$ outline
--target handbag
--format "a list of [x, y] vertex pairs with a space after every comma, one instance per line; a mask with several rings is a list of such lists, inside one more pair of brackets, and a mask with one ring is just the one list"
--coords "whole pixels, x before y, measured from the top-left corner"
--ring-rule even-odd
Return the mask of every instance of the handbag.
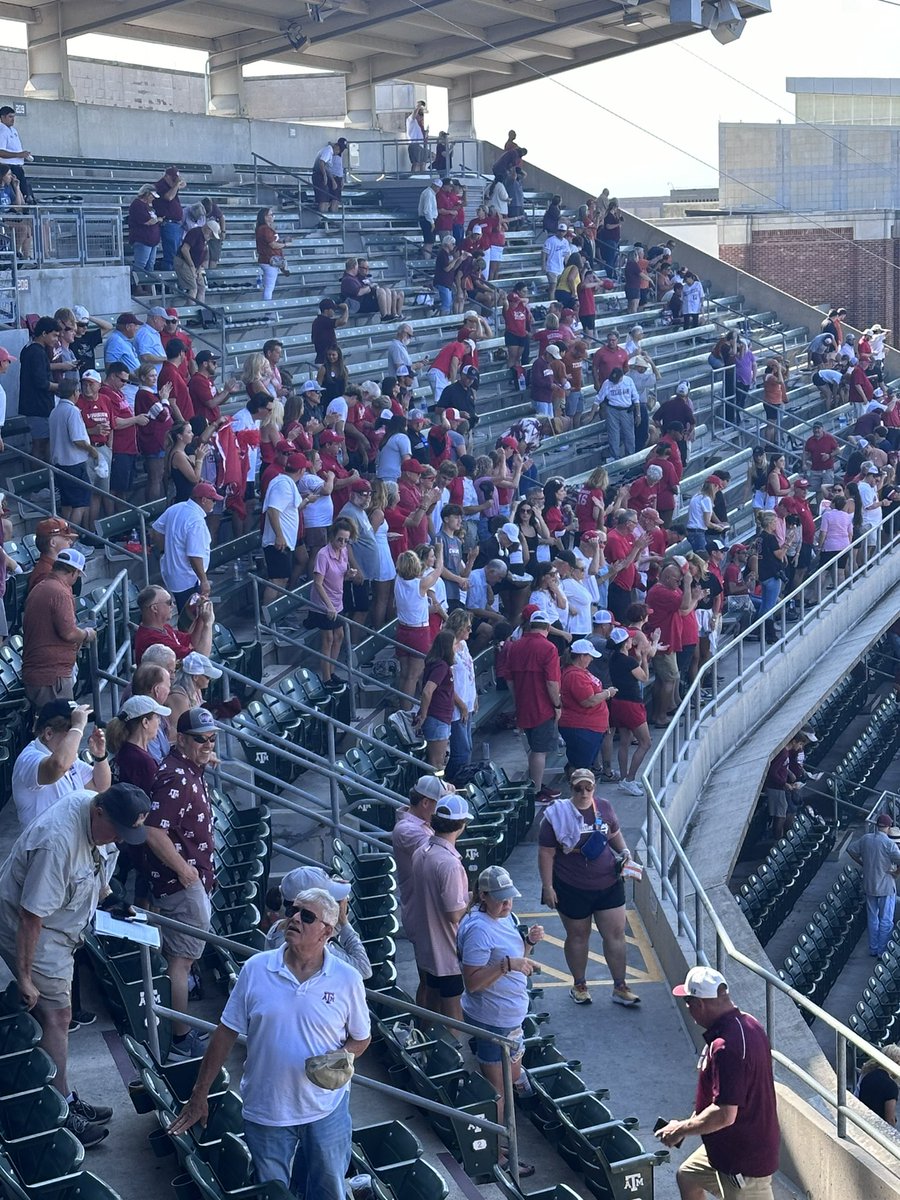
[[590, 861], [594, 861], [601, 856], [606, 849], [609, 841], [608, 837], [609, 825], [601, 819], [600, 815], [595, 803], [595, 817], [594, 830], [581, 848], [582, 855]]
[[724, 367], [725, 365], [724, 361], [718, 356], [712, 353], [710, 353], [708, 357], [708, 366], [714, 369], [719, 369]]

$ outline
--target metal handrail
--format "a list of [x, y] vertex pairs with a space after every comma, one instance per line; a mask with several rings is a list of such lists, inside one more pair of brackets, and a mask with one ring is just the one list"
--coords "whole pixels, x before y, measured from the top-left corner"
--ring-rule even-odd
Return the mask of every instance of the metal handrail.
[[122, 620], [128, 624], [128, 587], [131, 579], [124, 568], [103, 591], [101, 595], [87, 610], [95, 619], [102, 609], [106, 609], [106, 631], [110, 645], [110, 657], [107, 667], [101, 667], [99, 659], [99, 645], [96, 637], [88, 643], [88, 651], [95, 718], [99, 720], [102, 693], [109, 685], [113, 698], [113, 713], [118, 712], [121, 686], [123, 678], [130, 678], [132, 666], [132, 645], [130, 637], [123, 638], [121, 645], [117, 645], [115, 613], [115, 600], [117, 589], [122, 588]]
[[[113, 262], [119, 264], [124, 263], [124, 250], [122, 230], [122, 211], [120, 206], [108, 203], [94, 204], [82, 201], [54, 205], [45, 203], [27, 204], [7, 214], [6, 219], [14, 228], [16, 224], [29, 227], [32, 239], [32, 254], [24, 259], [24, 266], [83, 265]], [[107, 233], [111, 241], [111, 254], [93, 254], [89, 252], [86, 220], [101, 215], [108, 219]], [[70, 224], [73, 228], [76, 253], [54, 254], [48, 229], [55, 219], [57, 225]]]
[[[853, 568], [828, 596], [821, 595], [824, 577], [842, 557], [849, 555], [851, 564], [857, 552], [866, 546], [867, 530], [834, 560], [822, 567], [702, 666], [678, 707], [675, 717], [644, 765], [641, 779], [647, 798], [646, 823], [641, 833], [649, 862], [657, 873], [662, 897], [674, 905], [679, 933], [686, 936], [699, 964], [710, 965], [704, 946], [704, 920], [708, 920], [715, 936], [715, 965], [720, 968], [728, 957], [765, 982], [765, 1023], [772, 1049], [772, 1058], [835, 1108], [838, 1138], [847, 1138], [847, 1121], [858, 1127], [900, 1162], [900, 1147], [884, 1136], [875, 1123], [857, 1113], [847, 1102], [847, 1058], [851, 1047], [864, 1053], [892, 1075], [900, 1078], [900, 1067], [840, 1021], [737, 948], [693, 868], [679, 838], [664, 812], [665, 792], [691, 742], [700, 737], [706, 720], [717, 716], [719, 703], [735, 691], [742, 691], [749, 678], [763, 670], [770, 654], [784, 653], [789, 642], [802, 631], [802, 619], [795, 628], [786, 628], [786, 605], [799, 598], [803, 610], [805, 591], [814, 583], [818, 598], [808, 615], [819, 614], [862, 575], [867, 575], [878, 562], [900, 547], [900, 532]], [[809, 1015], [822, 1021], [835, 1035], [837, 1089], [832, 1093], [775, 1046], [774, 993], [778, 990]], [[743, 649], [748, 635], [755, 631], [764, 639], [765, 622], [780, 618], [780, 637], [771, 647], [763, 639], [759, 658], [745, 668]], [[718, 689], [717, 668], [736, 647], [738, 651], [738, 675], [725, 689]], [[689, 917], [685, 895], [685, 881], [693, 887], [693, 925]], [[705, 704], [701, 699], [701, 688], [709, 686], [713, 698]], [[659, 831], [659, 851], [653, 836], [654, 821]], [[679, 743], [682, 721], [685, 725], [684, 740]], [[688, 725], [693, 707], [697, 710], [693, 723]], [[674, 867], [676, 878], [674, 886], [669, 877]], [[654, 788], [654, 773], [659, 777]]]

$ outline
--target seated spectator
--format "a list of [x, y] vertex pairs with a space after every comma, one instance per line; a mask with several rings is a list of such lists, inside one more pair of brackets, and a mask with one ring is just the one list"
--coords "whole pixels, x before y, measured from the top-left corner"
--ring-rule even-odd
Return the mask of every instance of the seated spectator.
[[95, 762], [88, 764], [78, 757], [90, 710], [89, 705], [75, 705], [71, 700], [52, 700], [41, 707], [34, 724], [34, 739], [20, 751], [13, 768], [11, 786], [13, 799], [20, 826], [24, 828], [58, 801], [80, 790], [104, 791], [110, 786], [111, 778], [105, 735], [103, 729], [95, 728], [86, 744]]
[[118, 713], [108, 723], [106, 728], [110, 753], [114, 754], [113, 775], [115, 782], [130, 783], [150, 794], [156, 777], [159, 763], [149, 750], [159, 735], [160, 720], [171, 716], [171, 709], [160, 705], [148, 695], [133, 695], [122, 704]]
[[189, 627], [183, 631], [176, 629], [170, 622], [176, 604], [167, 589], [158, 585], [149, 585], [137, 595], [137, 603], [140, 613], [140, 623], [134, 636], [134, 656], [136, 665], [140, 665], [149, 646], [159, 643], [172, 649], [180, 661], [194, 650], [206, 656], [211, 652], [215, 615], [212, 603], [208, 598], [198, 601], [192, 610], [193, 619]]
[[368, 265], [365, 259], [360, 259], [350, 256], [345, 261], [345, 271], [340, 282], [340, 297], [346, 304], [351, 315], [380, 312], [382, 321], [391, 321], [402, 318], [403, 292], [399, 289], [391, 289], [377, 285], [368, 275]]

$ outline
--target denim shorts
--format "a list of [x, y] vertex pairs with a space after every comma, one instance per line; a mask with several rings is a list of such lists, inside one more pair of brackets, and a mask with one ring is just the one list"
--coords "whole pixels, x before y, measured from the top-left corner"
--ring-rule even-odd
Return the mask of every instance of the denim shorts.
[[427, 741], [434, 741], [449, 740], [450, 734], [450, 724], [427, 715], [422, 725], [422, 733]]
[[[521, 1025], [511, 1029], [482, 1022], [474, 1019], [464, 1014], [467, 1023], [494, 1034], [515, 1039], [516, 1047], [510, 1049], [511, 1060], [515, 1062], [522, 1058], [524, 1051], [524, 1034]], [[477, 1060], [481, 1063], [500, 1063], [503, 1057], [501, 1044], [493, 1041], [475, 1036], [473, 1040], [475, 1044], [474, 1049]]]

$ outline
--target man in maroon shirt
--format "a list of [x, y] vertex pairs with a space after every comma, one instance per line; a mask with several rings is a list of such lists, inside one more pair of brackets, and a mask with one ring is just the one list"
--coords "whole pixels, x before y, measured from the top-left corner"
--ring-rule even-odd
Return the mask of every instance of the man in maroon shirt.
[[812, 436], [805, 441], [803, 461], [809, 473], [810, 487], [820, 500], [823, 485], [832, 485], [834, 481], [834, 470], [839, 448], [838, 442], [831, 434], [826, 432], [822, 422], [814, 422]]
[[174, 650], [179, 661], [192, 651], [196, 651], [208, 657], [211, 653], [215, 615], [212, 603], [209, 599], [203, 600], [196, 606], [196, 613], [190, 627], [183, 631], [177, 629], [170, 623], [176, 607], [171, 595], [164, 586], [148, 585], [137, 595], [137, 604], [142, 618], [134, 637], [134, 657], [136, 666], [140, 665], [143, 654], [150, 645], [161, 643]]
[[650, 718], [654, 727], [663, 727], [669, 724], [668, 712], [676, 706], [676, 693], [679, 677], [677, 652], [683, 648], [681, 615], [690, 612], [695, 606], [691, 588], [692, 578], [688, 565], [681, 569], [673, 562], [661, 569], [659, 580], [647, 593], [646, 602], [650, 611], [645, 631], [649, 637], [657, 628], [660, 632], [660, 647], [654, 659], [654, 680]]
[[[183, 713], [177, 723], [177, 743], [160, 765], [151, 795], [151, 811], [146, 820], [149, 876], [156, 907], [163, 915], [203, 930], [209, 930], [211, 911], [209, 897], [215, 883], [213, 814], [204, 773], [215, 751], [216, 723], [210, 711], [196, 706]], [[202, 940], [167, 928], [163, 933], [163, 952], [167, 958], [173, 1009], [187, 1013], [190, 969], [206, 947]], [[202, 1055], [206, 1039], [181, 1022], [173, 1021], [173, 1040], [169, 1057], [182, 1059]]]
[[161, 229], [162, 269], [169, 271], [174, 269], [174, 260], [182, 241], [182, 223], [184, 212], [179, 196], [186, 183], [181, 177], [176, 166], [170, 166], [164, 175], [155, 185], [156, 197], [153, 202], [154, 210], [162, 222]]
[[163, 331], [159, 334], [164, 347], [173, 337], [177, 337], [186, 345], [186, 358], [180, 369], [187, 384], [196, 367], [192, 339], [182, 327], [176, 307], [167, 307], [166, 312], [166, 318]]
[[407, 534], [409, 547], [413, 548], [429, 540], [429, 515], [441, 493], [436, 489], [430, 488], [425, 494], [417, 481], [426, 471], [425, 466], [412, 458], [405, 458], [401, 464], [401, 473], [398, 483], [398, 496], [397, 508], [404, 516], [404, 524]]
[[697, 966], [688, 971], [684, 984], [673, 989], [673, 995], [684, 999], [692, 1019], [705, 1031], [693, 1115], [684, 1121], [671, 1121], [656, 1133], [666, 1146], [677, 1147], [686, 1136], [699, 1135], [704, 1143], [679, 1166], [676, 1176], [682, 1200], [703, 1200], [705, 1192], [729, 1200], [773, 1200], [771, 1177], [778, 1168], [780, 1141], [770, 1044], [763, 1028], [756, 1019], [738, 1009], [731, 1000], [726, 979], [711, 967]]
[[182, 421], [189, 421], [194, 414], [194, 408], [183, 372], [183, 367], [186, 360], [186, 345], [178, 338], [171, 338], [165, 344], [166, 361], [159, 370], [158, 385], [160, 389], [167, 383], [171, 388], [169, 396], [173, 418]]
[[592, 369], [594, 385], [597, 390], [608, 377], [614, 368], [618, 367], [627, 372], [629, 355], [625, 349], [619, 347], [618, 332], [610, 331], [607, 335], [607, 341], [605, 346], [599, 348], [595, 353], [592, 360]]
[[630, 508], [617, 511], [615, 515], [615, 525], [607, 532], [606, 560], [610, 567], [610, 582], [608, 590], [608, 607], [620, 624], [624, 624], [626, 610], [633, 601], [637, 577], [635, 562], [642, 549], [649, 545], [650, 537], [645, 533], [635, 538], [638, 521], [636, 510]]
[[218, 370], [219, 360], [213, 351], [203, 350], [196, 355], [196, 369], [189, 382], [188, 389], [195, 415], [201, 416], [210, 424], [217, 422], [221, 416], [219, 406], [229, 400], [234, 393], [240, 390], [241, 384], [235, 380], [231, 380], [218, 391], [215, 386], [215, 378]]
[[535, 612], [531, 617], [527, 631], [518, 639], [508, 642], [504, 670], [515, 707], [516, 725], [526, 736], [529, 748], [529, 775], [536, 789], [538, 803], [549, 803], [559, 797], [560, 792], [545, 785], [543, 781], [547, 753], [556, 749], [558, 740], [557, 723], [561, 711], [560, 688], [561, 672], [558, 652], [548, 639], [551, 618], [547, 613]]
[[849, 399], [851, 403], [866, 406], [873, 399], [874, 391], [874, 386], [859, 363], [853, 366], [849, 376]]

